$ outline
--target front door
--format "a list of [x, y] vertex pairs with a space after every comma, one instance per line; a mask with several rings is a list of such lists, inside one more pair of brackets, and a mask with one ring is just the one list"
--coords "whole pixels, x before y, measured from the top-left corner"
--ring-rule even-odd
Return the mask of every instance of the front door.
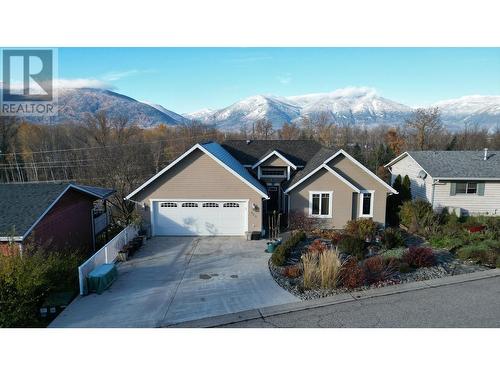
[[267, 202], [267, 209], [268, 213], [270, 213], [274, 211], [279, 211], [279, 187], [277, 186], [268, 186], [268, 195], [270, 199]]

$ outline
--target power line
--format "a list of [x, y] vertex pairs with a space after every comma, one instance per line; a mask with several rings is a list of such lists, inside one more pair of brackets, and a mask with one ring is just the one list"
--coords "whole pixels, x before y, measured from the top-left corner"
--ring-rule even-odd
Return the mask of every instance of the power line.
[[168, 139], [161, 140], [148, 142], [141, 142], [122, 144], [114, 145], [98, 146], [75, 148], [48, 150], [36, 151], [18, 152], [4, 153], [0, 152], [0, 155], [27, 155], [48, 153], [63, 152], [76, 151], [80, 151], [98, 149], [103, 149], [121, 147], [125, 147], [139, 145], [153, 144], [162, 143], [173, 142], [181, 140], [193, 140], [197, 138], [203, 138], [203, 134], [199, 136], [183, 137], [176, 137]]

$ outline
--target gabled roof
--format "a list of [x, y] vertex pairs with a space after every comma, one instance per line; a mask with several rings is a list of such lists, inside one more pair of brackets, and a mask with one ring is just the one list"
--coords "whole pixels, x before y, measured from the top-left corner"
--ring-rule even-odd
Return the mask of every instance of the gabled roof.
[[221, 144], [228, 151], [242, 164], [248, 166], [252, 166], [265, 156], [272, 150], [279, 150], [280, 154], [284, 156], [288, 160], [297, 166], [303, 166], [321, 149], [321, 145], [315, 141], [309, 140], [253, 140], [249, 141], [243, 140], [228, 140]]
[[0, 240], [7, 240], [12, 239], [16, 241], [21, 241], [32, 231], [35, 226], [70, 188], [91, 196], [96, 199], [103, 199], [112, 194], [114, 190], [88, 186], [80, 185], [73, 183], [39, 182], [37, 183], [20, 183], [0, 184]]
[[[339, 155], [343, 155], [384, 186], [393, 194], [398, 194], [398, 192], [358, 161], [342, 149], [337, 151], [336, 151], [323, 147], [309, 162], [304, 169], [297, 172], [291, 180], [290, 180], [285, 188], [285, 193], [287, 193], [307, 179], [322, 169], [325, 168], [331, 172], [336, 172], [331, 168], [327, 164], [332, 160]], [[354, 189], [359, 192], [359, 189], [353, 185]], [[337, 173], [336, 175], [343, 178]]]
[[400, 155], [387, 164], [386, 167], [391, 166], [408, 155], [415, 160], [425, 172], [433, 178], [440, 179], [500, 179], [500, 151], [489, 150], [487, 154], [487, 160], [484, 160], [484, 151], [409, 151]]
[[159, 177], [194, 151], [198, 149], [205, 153], [227, 170], [260, 194], [264, 198], [268, 199], [267, 191], [261, 183], [251, 175], [249, 171], [225, 149], [220, 145], [214, 142], [209, 142], [201, 144], [196, 144], [175, 160], [149, 179], [126, 197], [126, 199], [130, 199]]
[[264, 162], [268, 159], [273, 156], [277, 157], [286, 163], [292, 168], [295, 170], [296, 168], [297, 170], [297, 166], [289, 160], [278, 150], [269, 150], [259, 161], [252, 166], [252, 168], [255, 168]]

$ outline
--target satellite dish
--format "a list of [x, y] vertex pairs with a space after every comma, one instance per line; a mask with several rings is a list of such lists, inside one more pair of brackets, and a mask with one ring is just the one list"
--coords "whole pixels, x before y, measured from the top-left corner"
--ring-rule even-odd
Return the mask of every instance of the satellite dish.
[[427, 174], [424, 170], [420, 170], [418, 174], [418, 177], [422, 179], [425, 179], [427, 175]]

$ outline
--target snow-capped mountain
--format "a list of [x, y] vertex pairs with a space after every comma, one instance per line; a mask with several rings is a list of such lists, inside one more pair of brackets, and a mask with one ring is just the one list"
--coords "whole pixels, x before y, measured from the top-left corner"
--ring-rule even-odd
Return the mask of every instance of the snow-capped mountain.
[[201, 117], [194, 118], [198, 120], [210, 124], [216, 124], [219, 128], [227, 130], [236, 130], [245, 125], [250, 126], [260, 119], [265, 119], [269, 120], [275, 124], [281, 125], [285, 122], [289, 122], [296, 118], [300, 115], [300, 108], [277, 97], [260, 95], [256, 95], [245, 99], [220, 110], [206, 113], [203, 113]]
[[460, 98], [442, 101], [433, 104], [440, 108], [443, 121], [448, 127], [457, 130], [465, 124], [477, 124], [491, 129], [500, 125], [500, 96], [486, 96], [474, 95], [472, 96], [465, 96]]
[[236, 130], [240, 127], [245, 125], [249, 126], [259, 119], [267, 119], [273, 122], [274, 127], [280, 128], [285, 122], [297, 122], [306, 117], [312, 119], [320, 115], [325, 115], [332, 121], [345, 121], [355, 124], [369, 125], [378, 124], [388, 124], [397, 123], [411, 112], [412, 108], [378, 96], [373, 89], [359, 88], [346, 88], [329, 93], [313, 94], [299, 96], [281, 97], [266, 95], [260, 95], [249, 97], [217, 111], [206, 112], [202, 111], [188, 114], [185, 116], [210, 124], [215, 124], [224, 129], [231, 130]]
[[126, 116], [129, 120], [129, 124], [134, 124], [143, 127], [147, 127], [161, 124], [176, 125], [184, 123], [184, 118], [174, 112], [169, 111], [165, 109], [161, 110], [150, 105], [106, 89], [88, 88], [72, 88], [70, 89], [62, 88], [58, 90], [58, 103], [59, 115], [50, 117], [27, 117], [26, 119], [33, 123], [50, 124], [73, 123], [80, 123], [84, 121], [87, 114], [91, 114], [101, 111], [105, 111], [107, 115], [111, 117]]
[[300, 116], [312, 118], [321, 114], [328, 116], [329, 119], [336, 122], [347, 121], [354, 124], [366, 125], [379, 124], [390, 124], [400, 122], [402, 117], [406, 116], [413, 110], [409, 107], [404, 105], [382, 97], [377, 95], [375, 90], [366, 88], [346, 88], [323, 94], [312, 94], [300, 96], [293, 96], [285, 98], [290, 102], [301, 108]]
[[[245, 125], [250, 126], [259, 119], [268, 119], [272, 121], [275, 128], [279, 128], [286, 122], [299, 122], [304, 118], [314, 119], [326, 115], [328, 120], [338, 123], [347, 123], [364, 126], [403, 124], [415, 108], [413, 108], [378, 95], [374, 89], [368, 88], [345, 88], [328, 93], [311, 94], [298, 96], [280, 97], [269, 95], [261, 95], [249, 97], [220, 110], [204, 110], [183, 115], [186, 117], [204, 122], [208, 124], [214, 124], [225, 130], [237, 130]], [[476, 124], [491, 129], [495, 126], [500, 124], [500, 96], [469, 96], [460, 98], [443, 101], [433, 104], [441, 109], [442, 119], [445, 125], [453, 131], [462, 128], [467, 124]]]
[[167, 109], [161, 105], [153, 103], [146, 101], [142, 102], [158, 110], [173, 119], [178, 123], [176, 124], [181, 124], [185, 123], [189, 120], [188, 119], [181, 115], [172, 111]]

